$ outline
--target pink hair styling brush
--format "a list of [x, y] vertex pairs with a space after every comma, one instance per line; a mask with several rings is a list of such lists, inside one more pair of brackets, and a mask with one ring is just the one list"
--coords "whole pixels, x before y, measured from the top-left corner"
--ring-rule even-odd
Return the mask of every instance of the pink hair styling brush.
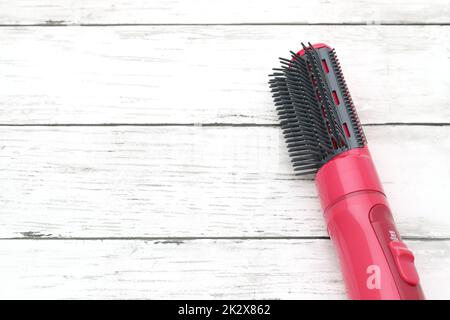
[[413, 254], [402, 241], [396, 227], [384, 192], [372, 161], [364, 134], [357, 115], [334, 50], [325, 44], [307, 45], [302, 44], [303, 49], [297, 53], [291, 52], [291, 59], [280, 58], [281, 67], [274, 69], [269, 82], [288, 149], [296, 174], [315, 174], [315, 180], [328, 231], [337, 251], [348, 294], [351, 299], [424, 299], [414, 261]]

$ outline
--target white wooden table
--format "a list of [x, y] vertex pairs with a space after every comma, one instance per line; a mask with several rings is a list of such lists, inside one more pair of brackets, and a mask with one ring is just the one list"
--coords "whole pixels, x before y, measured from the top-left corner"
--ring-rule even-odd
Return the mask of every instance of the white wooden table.
[[299, 47], [300, 41], [327, 42], [336, 48], [400, 230], [407, 244], [414, 250], [426, 297], [439, 299], [450, 298], [450, 94], [450, 6], [448, 0], [344, 0], [215, 1], [211, 0], [138, 1], [0, 0], [0, 298], [227, 298], [340, 299], [346, 297], [336, 258], [324, 225], [312, 180], [294, 178], [267, 86], [267, 77], [278, 58]]

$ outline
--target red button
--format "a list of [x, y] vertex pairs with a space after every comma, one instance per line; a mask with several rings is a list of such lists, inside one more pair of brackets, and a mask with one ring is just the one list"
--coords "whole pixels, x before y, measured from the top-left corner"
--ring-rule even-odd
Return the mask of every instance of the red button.
[[413, 253], [409, 250], [403, 242], [391, 241], [389, 244], [392, 253], [399, 272], [401, 277], [410, 285], [415, 286], [419, 283], [419, 277], [416, 270], [414, 263], [414, 257]]

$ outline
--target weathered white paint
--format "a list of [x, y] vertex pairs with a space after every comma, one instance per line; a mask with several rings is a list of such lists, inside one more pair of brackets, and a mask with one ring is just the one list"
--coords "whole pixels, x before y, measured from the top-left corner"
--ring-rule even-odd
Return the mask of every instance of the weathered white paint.
[[[294, 177], [279, 127], [149, 127], [121, 126], [114, 127], [0, 127], [0, 202], [2, 221], [0, 225], [0, 237], [18, 237], [32, 235], [45, 235], [53, 237], [121, 237], [160, 236], [164, 237], [191, 236], [213, 237], [218, 236], [326, 236], [324, 225], [313, 181]], [[447, 199], [450, 181], [449, 163], [450, 127], [408, 126], [378, 126], [365, 128], [372, 152], [401, 231], [404, 236], [425, 237], [450, 237], [450, 222]]]
[[94, 0], [84, 1], [62, 0], [55, 1], [49, 0], [17, 0], [13, 1], [1, 0], [0, 5], [0, 24], [47, 24], [51, 25], [72, 24], [172, 24], [188, 23], [192, 24], [207, 23], [221, 24], [226, 23], [365, 23], [369, 24], [390, 23], [450, 23], [450, 12], [448, 0], [399, 0], [395, 1], [383, 0], [374, 1], [368, 0], [331, 0], [327, 1], [315, 0], [302, 1], [296, 0], [279, 0], [275, 2], [268, 0], [230, 0], [226, 1], [212, 0], [154, 0], [150, 1], [142, 0]]
[[[293, 174], [277, 127], [145, 127], [135, 125], [115, 127], [0, 127], [0, 298], [337, 298], [346, 297], [330, 241], [321, 239], [302, 240], [289, 237], [322, 237], [326, 235], [312, 181], [296, 179]], [[448, 0], [414, 0], [388, 1], [350, 0], [210, 1], [143, 1], [0, 0], [0, 124], [209, 123], [275, 124], [275, 117], [266, 81], [271, 68], [276, 65], [276, 58], [302, 41], [326, 42], [336, 47], [362, 123], [449, 123], [449, 26], [313, 26], [288, 24], [322, 23], [393, 24], [429, 24], [450, 23]], [[428, 239], [407, 241], [414, 252], [426, 297], [446, 300], [450, 295], [450, 241], [432, 238], [449, 238], [450, 218], [447, 207], [450, 147], [448, 126], [365, 127], [374, 158], [403, 236]], [[238, 237], [242, 239], [187, 240], [182, 237]], [[16, 27], [26, 25], [71, 25], [66, 28]], [[200, 24], [269, 24], [261, 25], [208, 26]], [[75, 27], [80, 24], [108, 24], [117, 26]]]
[[411, 122], [450, 122], [450, 97], [448, 93], [450, 64], [450, 28], [438, 26], [223, 26], [157, 26], [122, 27], [78, 27], [56, 28], [42, 27], [0, 28], [0, 123], [131, 123], [274, 123], [276, 119], [267, 83], [271, 68], [276, 67], [278, 57], [298, 48], [301, 40], [331, 43], [336, 48], [362, 123]]
[[[194, 298], [231, 299], [340, 299], [345, 298], [345, 290], [330, 240], [250, 240], [242, 241], [220, 240], [170, 240], [139, 241], [121, 240], [98, 241], [92, 240], [15, 240], [0, 242], [0, 255], [5, 258], [0, 259], [0, 298], [36, 298], [40, 299], [61, 298], [95, 299], [102, 298], [153, 298], [190, 299]], [[414, 250], [423, 288], [428, 299], [447, 299], [450, 294], [450, 273], [446, 272], [450, 263], [450, 241], [407, 241], [408, 245]]]

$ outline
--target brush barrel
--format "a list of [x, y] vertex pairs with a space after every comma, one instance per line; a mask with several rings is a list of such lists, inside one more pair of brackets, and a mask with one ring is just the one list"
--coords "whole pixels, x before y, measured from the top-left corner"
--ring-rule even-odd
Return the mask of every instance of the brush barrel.
[[402, 241], [396, 227], [367, 146], [363, 148], [355, 148], [338, 155], [325, 164], [318, 172], [316, 176], [316, 183], [329, 234], [336, 248], [350, 299], [424, 299], [416, 269], [414, 265], [414, 255]]

